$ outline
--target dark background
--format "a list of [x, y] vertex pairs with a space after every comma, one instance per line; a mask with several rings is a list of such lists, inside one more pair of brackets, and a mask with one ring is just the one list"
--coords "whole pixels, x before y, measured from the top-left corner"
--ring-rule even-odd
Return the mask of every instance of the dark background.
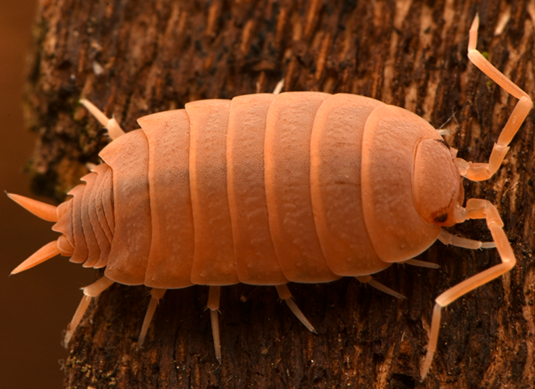
[[[94, 276], [93, 271], [71, 264], [63, 257], [57, 257], [27, 272], [9, 277], [10, 272], [21, 262], [44, 244], [56, 238], [57, 234], [50, 230], [51, 224], [35, 217], [22, 209], [2, 194], [0, 201], [0, 388], [61, 388], [64, 374], [61, 369], [61, 361], [67, 358], [68, 352], [60, 344], [62, 335], [82, 295], [78, 288], [90, 283]], [[36, 0], [14, 1], [2, 0], [0, 4], [0, 157], [0, 189], [32, 197], [29, 187], [29, 175], [24, 173], [24, 166], [30, 160], [34, 146], [34, 137], [23, 125], [22, 96], [25, 58], [30, 44], [33, 19], [36, 11]]]

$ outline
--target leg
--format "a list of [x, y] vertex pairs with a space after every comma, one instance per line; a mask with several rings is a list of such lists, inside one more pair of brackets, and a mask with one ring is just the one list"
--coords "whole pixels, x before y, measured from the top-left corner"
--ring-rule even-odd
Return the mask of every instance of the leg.
[[140, 334], [138, 340], [138, 346], [142, 347], [149, 327], [153, 317], [154, 313], [159, 301], [165, 293], [167, 289], [161, 289], [153, 288], [150, 293], [151, 293], [151, 299], [147, 310], [145, 316]]
[[451, 245], [456, 247], [460, 247], [468, 249], [482, 249], [495, 248], [496, 246], [495, 242], [483, 242], [469, 239], [460, 237], [452, 234], [443, 229], [442, 229], [438, 238], [443, 244], [447, 245]]
[[295, 303], [292, 298], [291, 292], [289, 290], [286, 284], [280, 285], [275, 285], [279, 298], [285, 301], [287, 305], [294, 314], [303, 325], [310, 331], [316, 334], [318, 334], [314, 328]]
[[284, 86], [284, 79], [282, 79], [282, 80], [278, 82], [273, 92], [274, 95], [280, 94]]
[[94, 169], [99, 165], [89, 162], [88, 162], [85, 164], [87, 169], [90, 171], [94, 171]]
[[209, 294], [207, 308], [210, 308], [211, 321], [215, 352], [217, 360], [221, 365], [221, 350], [219, 329], [218, 318], [218, 312], [220, 301], [220, 286], [209, 286]]
[[367, 284], [383, 292], [393, 296], [399, 299], [405, 299], [405, 296], [404, 296], [380, 283], [374, 279], [369, 275], [365, 275], [367, 276], [356, 276], [355, 278], [362, 283]]
[[422, 267], [427, 268], [436, 269], [440, 268], [440, 266], [434, 263], [419, 260], [413, 259], [411, 259], [407, 261], [402, 263], [402, 264], [406, 264], [418, 267]]
[[97, 297], [106, 289], [115, 282], [104, 276], [92, 284], [86, 287], [82, 288], [84, 295], [72, 319], [67, 328], [67, 332], [64, 339], [64, 344], [66, 348], [71, 339], [75, 331], [88, 307], [92, 297]]
[[502, 73], [498, 70], [476, 50], [477, 38], [477, 33], [479, 22], [477, 14], [470, 29], [468, 49], [468, 57], [470, 61], [491, 79], [519, 100], [517, 104], [494, 146], [488, 163], [471, 163], [457, 157], [457, 164], [462, 175], [473, 181], [480, 181], [489, 179], [499, 168], [509, 148], [508, 145], [525, 119], [532, 106], [532, 101], [528, 95]]
[[125, 134], [124, 130], [120, 126], [117, 121], [113, 118], [110, 119], [106, 117], [107, 116], [94, 105], [86, 99], [81, 99], [80, 102], [100, 123], [102, 125], [107, 129], [110, 137], [114, 140], [121, 136]]
[[422, 379], [425, 377], [430, 367], [436, 347], [440, 325], [441, 311], [443, 307], [445, 307], [460, 297], [477, 288], [493, 280], [511, 270], [516, 265], [516, 259], [513, 251], [503, 230], [503, 222], [500, 217], [496, 208], [488, 200], [474, 199], [468, 199], [466, 208], [462, 209], [464, 211], [458, 223], [468, 219], [486, 219], [488, 227], [491, 233], [502, 262], [470, 278], [447, 290], [435, 299], [435, 305], [432, 318], [431, 327], [427, 352], [421, 371]]

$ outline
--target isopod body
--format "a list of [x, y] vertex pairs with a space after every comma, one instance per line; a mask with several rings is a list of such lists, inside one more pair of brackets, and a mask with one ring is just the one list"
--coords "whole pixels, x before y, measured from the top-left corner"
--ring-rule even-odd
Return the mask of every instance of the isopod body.
[[[142, 129], [121, 136], [100, 152], [104, 163], [82, 179], [86, 181], [74, 189], [55, 230], [63, 234], [72, 248], [72, 261], [88, 267], [106, 267], [105, 277], [123, 284], [168, 289], [194, 285], [231, 285], [239, 282], [258, 285], [277, 285], [289, 282], [328, 282], [343, 276], [368, 275], [384, 269], [392, 263], [409, 260], [429, 247], [439, 237], [440, 227], [425, 220], [437, 220], [443, 225], [459, 196], [460, 178], [450, 150], [430, 124], [410, 112], [362, 96], [308, 92], [291, 92], [278, 95], [260, 94], [242, 96], [229, 100], [204, 100], [186, 104], [185, 109], [159, 113], [138, 119]], [[428, 214], [421, 216], [412, 198], [426, 198], [430, 205], [421, 206]], [[429, 154], [444, 163], [429, 165], [415, 163]], [[439, 174], [442, 185], [425, 186], [418, 183], [433, 179]], [[393, 120], [399, 129], [392, 132]], [[70, 255], [70, 246], [62, 253]]]
[[[502, 228], [503, 224], [495, 207], [487, 200], [469, 199], [464, 208], [461, 175], [473, 180], [484, 180], [493, 175], [501, 164], [510, 141], [531, 108], [531, 99], [484, 59], [476, 50], [477, 17], [471, 29], [469, 59], [520, 101], [492, 151], [489, 163], [471, 163], [460, 159], [429, 123], [411, 112], [363, 96], [309, 92], [245, 95], [229, 100], [202, 100], [186, 104], [184, 109], [162, 112], [137, 119], [141, 129], [124, 134], [118, 125], [86, 100], [82, 103], [110, 130], [113, 141], [99, 153], [103, 161], [70, 192], [71, 198], [57, 208], [11, 194], [12, 199], [44, 219], [57, 222], [52, 229], [62, 234], [16, 268], [15, 274], [60, 253], [87, 267], [106, 268], [104, 277], [84, 290], [84, 297], [67, 333], [68, 342], [90, 301], [112, 283], [152, 286], [152, 298], [139, 339], [142, 343], [155, 308], [164, 291], [198, 284], [211, 286], [208, 306], [211, 310], [216, 354], [220, 358], [217, 312], [220, 286], [236, 284], [274, 285], [296, 315], [310, 329], [314, 329], [290, 298], [287, 282], [314, 283], [332, 281], [344, 276], [353, 276], [392, 294], [397, 294], [369, 277], [395, 263], [423, 264], [412, 259], [438, 240], [467, 248], [496, 247], [503, 262], [449, 289], [436, 299], [427, 357], [421, 370], [426, 375], [434, 353], [442, 308], [466, 293], [510, 270], [515, 264], [514, 254]], [[475, 218], [485, 218], [495, 243], [484, 243], [456, 237], [441, 228]]]

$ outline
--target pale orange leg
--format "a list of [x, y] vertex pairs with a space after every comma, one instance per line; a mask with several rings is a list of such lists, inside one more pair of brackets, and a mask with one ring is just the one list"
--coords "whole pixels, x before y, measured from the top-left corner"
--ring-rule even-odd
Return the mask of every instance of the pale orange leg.
[[479, 181], [486, 180], [493, 176], [501, 165], [506, 154], [509, 148], [508, 146], [514, 136], [524, 121], [533, 104], [531, 99], [528, 95], [496, 68], [476, 49], [479, 20], [477, 14], [470, 29], [468, 49], [468, 57], [470, 61], [491, 79], [519, 100], [517, 104], [494, 146], [488, 163], [476, 163], [468, 162], [460, 158], [456, 158], [457, 164], [462, 175], [473, 181]]
[[163, 289], [153, 288], [150, 293], [151, 295], [151, 299], [148, 306], [142, 326], [138, 340], [138, 346], [142, 347], [149, 327], [153, 317], [154, 313], [159, 301], [164, 295], [167, 289]]
[[221, 350], [220, 337], [218, 317], [218, 313], [220, 301], [220, 286], [209, 286], [209, 294], [207, 308], [210, 308], [210, 313], [211, 321], [215, 352], [217, 360], [221, 365]]
[[89, 162], [88, 161], [85, 165], [88, 170], [90, 171], [94, 171], [97, 167], [99, 165]]
[[362, 283], [367, 284], [383, 292], [393, 296], [399, 299], [405, 299], [406, 297], [373, 279], [373, 277], [369, 275], [364, 275], [366, 276], [356, 276], [355, 278]]
[[459, 207], [456, 213], [456, 222], [459, 223], [469, 219], [486, 219], [488, 226], [501, 259], [502, 263], [473, 276], [453, 287], [447, 290], [435, 299], [436, 302], [433, 313], [426, 356], [421, 371], [422, 380], [426, 376], [429, 370], [436, 348], [439, 331], [441, 314], [442, 309], [460, 297], [477, 288], [493, 280], [511, 270], [516, 265], [516, 259], [513, 251], [503, 229], [503, 222], [495, 206], [486, 200], [478, 199], [469, 199], [465, 208]]
[[318, 334], [314, 328], [298, 307], [293, 300], [291, 293], [289, 289], [285, 283], [280, 285], [275, 285], [278, 294], [280, 299], [284, 300], [289, 308], [303, 325], [310, 331], [316, 334]]
[[284, 79], [282, 79], [282, 80], [278, 82], [273, 92], [273, 94], [277, 95], [280, 94], [284, 86]]
[[64, 339], [64, 344], [66, 348], [71, 339], [76, 329], [84, 315], [93, 297], [97, 297], [105, 290], [115, 282], [104, 276], [92, 284], [83, 288], [82, 288], [84, 295], [72, 319], [67, 328], [67, 332]]
[[103, 126], [107, 129], [110, 137], [114, 140], [121, 136], [125, 134], [124, 130], [120, 126], [117, 121], [113, 118], [109, 118], [100, 110], [93, 104], [89, 101], [85, 99], [81, 99], [80, 102], [100, 123]]

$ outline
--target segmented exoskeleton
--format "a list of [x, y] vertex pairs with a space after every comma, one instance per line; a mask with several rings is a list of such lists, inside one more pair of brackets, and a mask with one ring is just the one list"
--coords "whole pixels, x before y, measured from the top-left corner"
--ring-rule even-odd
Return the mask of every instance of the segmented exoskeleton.
[[[318, 283], [353, 276], [399, 298], [399, 294], [373, 280], [370, 275], [398, 262], [430, 267], [434, 266], [412, 259], [439, 239], [444, 243], [473, 249], [497, 247], [502, 263], [474, 276], [441, 294], [436, 301], [427, 356], [421, 371], [424, 377], [430, 367], [437, 340], [441, 309], [459, 297], [510, 270], [515, 264], [514, 254], [502, 228], [503, 224], [495, 207], [487, 200], [469, 199], [464, 208], [461, 175], [473, 180], [486, 180], [497, 171], [507, 151], [509, 143], [532, 106], [531, 99], [476, 51], [477, 16], [472, 27], [469, 44], [469, 59], [496, 82], [520, 100], [502, 132], [487, 163], [476, 164], [460, 160], [432, 126], [413, 113], [363, 96], [309, 92], [245, 95], [229, 100], [204, 100], [186, 104], [185, 109], [162, 112], [137, 119], [141, 129], [124, 134], [119, 125], [86, 100], [81, 101], [109, 130], [113, 141], [99, 153], [103, 161], [70, 192], [71, 198], [56, 208], [15, 194], [9, 197], [42, 218], [56, 222], [53, 229], [62, 234], [59, 239], [46, 245], [14, 270], [16, 274], [60, 253], [85, 267], [106, 268], [104, 277], [84, 289], [84, 297], [65, 336], [69, 342], [90, 301], [113, 283], [152, 286], [152, 297], [138, 341], [142, 344], [157, 303], [167, 289], [182, 288], [197, 284], [210, 286], [209, 301], [217, 359], [221, 358], [217, 314], [220, 286], [236, 284], [273, 285], [299, 319], [313, 332], [313, 328], [291, 299], [287, 282]], [[454, 236], [441, 228], [475, 218], [486, 218], [494, 243], [484, 243]]]

